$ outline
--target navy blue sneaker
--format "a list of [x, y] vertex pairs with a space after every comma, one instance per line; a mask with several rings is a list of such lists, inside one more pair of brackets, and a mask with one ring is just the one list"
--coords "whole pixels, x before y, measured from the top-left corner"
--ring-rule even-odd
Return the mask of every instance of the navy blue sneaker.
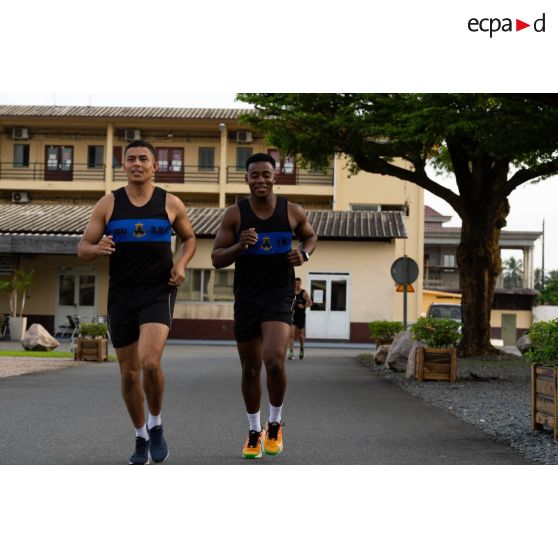
[[165, 439], [163, 435], [163, 429], [162, 425], [154, 427], [148, 431], [150, 438], [149, 457], [152, 463], [161, 463], [167, 459], [169, 455], [168, 447]]
[[149, 457], [149, 448], [150, 442], [142, 437], [136, 437], [135, 453], [130, 457], [129, 462], [130, 465], [144, 465], [148, 463]]

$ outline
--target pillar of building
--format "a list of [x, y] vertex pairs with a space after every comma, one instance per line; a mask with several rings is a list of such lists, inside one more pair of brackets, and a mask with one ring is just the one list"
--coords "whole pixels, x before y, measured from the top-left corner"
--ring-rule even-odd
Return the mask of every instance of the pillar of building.
[[105, 167], [105, 193], [110, 193], [113, 188], [113, 149], [114, 131], [114, 127], [112, 123], [108, 123], [106, 133]]
[[523, 249], [523, 287], [534, 289], [534, 281], [533, 258], [533, 247], [528, 247]]
[[227, 154], [228, 140], [227, 127], [225, 123], [219, 123], [220, 137], [219, 182], [219, 208], [225, 208], [226, 198], [225, 193], [227, 181]]

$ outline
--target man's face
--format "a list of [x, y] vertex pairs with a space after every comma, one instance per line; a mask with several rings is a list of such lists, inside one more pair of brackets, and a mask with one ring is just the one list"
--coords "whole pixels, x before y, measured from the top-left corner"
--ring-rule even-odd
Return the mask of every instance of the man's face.
[[295, 283], [296, 289], [299, 290], [301, 289], [301, 282], [300, 280], [296, 280]]
[[129, 183], [147, 183], [153, 176], [159, 165], [155, 161], [152, 153], [145, 147], [131, 147], [126, 153], [124, 166], [128, 179]]
[[264, 198], [267, 197], [272, 191], [273, 186], [276, 180], [275, 172], [271, 163], [263, 161], [259, 161], [250, 164], [247, 172], [245, 176], [245, 179], [253, 196]]

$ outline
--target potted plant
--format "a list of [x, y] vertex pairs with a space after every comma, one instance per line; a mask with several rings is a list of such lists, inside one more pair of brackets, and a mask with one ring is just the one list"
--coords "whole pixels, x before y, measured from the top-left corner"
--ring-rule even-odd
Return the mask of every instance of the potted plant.
[[108, 360], [108, 327], [106, 323], [81, 323], [79, 336], [77, 342], [77, 350], [75, 353], [75, 360], [102, 361]]
[[11, 340], [22, 340], [26, 331], [27, 317], [23, 316], [27, 295], [27, 291], [32, 282], [34, 270], [26, 270], [23, 268], [18, 268], [11, 278], [0, 281], [0, 290], [4, 291], [9, 293], [10, 316], [9, 320], [10, 336]]
[[418, 381], [431, 380], [450, 380], [453, 384], [457, 379], [457, 346], [461, 339], [460, 324], [453, 319], [446, 319], [421, 317], [411, 327], [411, 331], [415, 340], [426, 344], [416, 348], [416, 360], [415, 377]]
[[403, 326], [402, 322], [394, 321], [378, 320], [376, 321], [369, 322], [369, 329], [371, 336], [376, 346], [391, 344], [395, 335], [403, 330]]
[[558, 442], [558, 426], [557, 422], [558, 410], [558, 400], [557, 396], [558, 388], [558, 319], [547, 321], [540, 321], [533, 324], [529, 329], [528, 333], [531, 344], [529, 350], [523, 355], [531, 364], [531, 404], [532, 431], [543, 430], [544, 426], [552, 428], [554, 432], [554, 440]]

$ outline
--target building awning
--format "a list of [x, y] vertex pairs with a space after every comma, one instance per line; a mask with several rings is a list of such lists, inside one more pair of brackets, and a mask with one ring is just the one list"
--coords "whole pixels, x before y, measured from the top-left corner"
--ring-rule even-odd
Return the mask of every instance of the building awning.
[[[0, 204], [0, 253], [30, 253], [75, 254], [78, 241], [92, 213], [93, 206], [63, 204]], [[402, 213], [394, 211], [335, 211], [322, 210], [307, 212], [308, 220], [321, 240], [360, 241], [383, 241], [387, 242], [400, 238], [406, 238], [407, 234]], [[218, 232], [222, 217], [225, 210], [220, 208], [196, 208], [188, 208], [190, 221], [198, 238], [214, 238]]]

